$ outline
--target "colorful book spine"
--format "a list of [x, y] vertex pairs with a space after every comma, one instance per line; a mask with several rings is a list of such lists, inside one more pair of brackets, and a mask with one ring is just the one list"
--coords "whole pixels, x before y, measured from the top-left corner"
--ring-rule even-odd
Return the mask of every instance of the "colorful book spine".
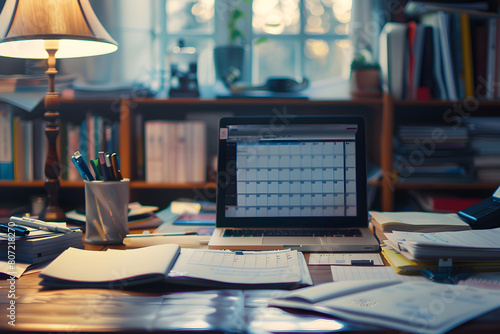
[[10, 109], [6, 104], [0, 105], [0, 180], [14, 180], [14, 156], [13, 149], [14, 151], [13, 142], [13, 120], [12, 113]]

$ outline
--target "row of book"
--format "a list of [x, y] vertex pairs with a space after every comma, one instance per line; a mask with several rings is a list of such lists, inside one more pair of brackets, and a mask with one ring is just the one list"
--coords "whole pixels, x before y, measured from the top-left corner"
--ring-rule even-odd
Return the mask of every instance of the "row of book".
[[205, 183], [207, 178], [206, 129], [205, 123], [197, 121], [181, 121], [177, 122], [167, 121], [153, 120], [144, 122], [145, 142], [144, 141], [145, 166], [145, 178], [146, 182], [155, 183]]
[[459, 183], [470, 182], [500, 182], [500, 120], [494, 117], [469, 117], [463, 121], [463, 126], [458, 127], [451, 125], [402, 125], [397, 127], [394, 140], [394, 167], [398, 174], [399, 182], [442, 182], [446, 181]]
[[500, 81], [500, 44], [497, 40], [500, 36], [500, 18], [489, 13], [480, 13], [470, 14], [463, 12], [430, 11], [422, 13], [407, 23], [388, 22], [383, 28], [380, 37], [379, 57], [382, 73], [382, 81], [384, 90], [391, 93], [395, 99], [424, 100], [437, 99], [454, 101], [467, 98], [475, 98], [483, 100], [494, 100], [500, 98], [500, 85], [496, 84]]
[[[0, 180], [31, 181], [45, 179], [44, 169], [48, 146], [45, 131], [46, 122], [42, 118], [32, 119], [24, 119], [15, 113], [11, 106], [4, 104], [0, 104]], [[82, 179], [71, 160], [71, 156], [74, 152], [79, 150], [88, 162], [88, 157], [95, 157], [98, 151], [118, 152], [119, 123], [106, 120], [101, 116], [87, 113], [86, 118], [79, 123], [61, 122], [57, 146], [59, 159], [61, 166], [61, 180], [77, 181]]]
[[454, 182], [461, 183], [475, 181], [473, 162], [475, 153], [470, 147], [469, 133], [467, 127], [456, 127], [449, 125], [400, 125], [396, 130], [394, 141], [394, 169], [398, 172], [398, 182]]

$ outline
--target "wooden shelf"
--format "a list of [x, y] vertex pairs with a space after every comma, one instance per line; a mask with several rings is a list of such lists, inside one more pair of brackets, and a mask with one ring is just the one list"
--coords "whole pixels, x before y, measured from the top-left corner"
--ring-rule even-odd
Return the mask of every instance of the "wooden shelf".
[[413, 183], [407, 182], [409, 183], [395, 183], [393, 188], [400, 189], [426, 189], [437, 190], [446, 189], [463, 190], [474, 189], [481, 190], [496, 189], [499, 185], [496, 183], [486, 183], [482, 182], [476, 183], [462, 183], [458, 184], [454, 183]]
[[[45, 186], [45, 182], [41, 180], [38, 180], [34, 181], [0, 181], [0, 188], [9, 188], [7, 187], [16, 188], [42, 188]], [[60, 187], [63, 188], [77, 188], [82, 187], [83, 189], [83, 181], [61, 181], [60, 183]]]
[[150, 183], [142, 181], [130, 181], [130, 189], [197, 189], [214, 188], [216, 187], [216, 183], [193, 184], [187, 183], [188, 184], [172, 183]]

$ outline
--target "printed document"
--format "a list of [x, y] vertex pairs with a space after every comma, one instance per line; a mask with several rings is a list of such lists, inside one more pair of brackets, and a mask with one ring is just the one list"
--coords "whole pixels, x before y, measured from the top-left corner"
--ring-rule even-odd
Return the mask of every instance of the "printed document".
[[[216, 250], [182, 249], [178, 259], [168, 275], [169, 278], [178, 277], [187, 277], [238, 284], [261, 284], [278, 283], [303, 282], [303, 267], [306, 267], [305, 261], [302, 254], [294, 250], [265, 251], [255, 252], [249, 251], [247, 252]], [[305, 280], [309, 281], [310, 277], [308, 274]]]

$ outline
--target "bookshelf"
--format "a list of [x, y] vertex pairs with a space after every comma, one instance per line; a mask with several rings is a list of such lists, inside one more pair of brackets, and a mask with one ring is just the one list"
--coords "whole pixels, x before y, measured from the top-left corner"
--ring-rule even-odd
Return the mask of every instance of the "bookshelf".
[[[217, 135], [216, 128], [219, 117], [227, 115], [272, 115], [283, 113], [294, 115], [361, 115], [366, 118], [367, 130], [367, 145], [369, 159], [382, 169], [383, 175], [381, 181], [369, 183], [378, 189], [380, 199], [377, 208], [386, 211], [391, 211], [399, 208], [395, 204], [401, 195], [406, 196], [407, 190], [449, 191], [455, 193], [469, 193], [488, 194], [499, 185], [494, 182], [458, 182], [454, 183], [436, 182], [427, 183], [417, 182], [399, 182], [393, 169], [395, 128], [401, 123], [430, 122], [442, 118], [444, 113], [462, 102], [446, 101], [417, 101], [395, 100], [388, 93], [380, 99], [346, 100], [340, 101], [316, 101], [289, 99], [223, 99], [211, 100], [189, 99], [148, 99], [134, 100], [130, 99], [114, 100], [63, 100], [60, 108], [63, 122], [67, 121], [78, 122], [88, 112], [99, 114], [111, 119], [119, 121], [119, 154], [121, 158], [122, 174], [130, 179], [130, 197], [132, 201], [164, 207], [171, 201], [180, 197], [214, 200], [216, 185], [210, 177], [205, 183], [148, 183], [138, 170], [137, 159], [138, 152], [144, 149], [136, 137], [137, 121], [158, 120], [173, 120], [200, 119], [207, 122], [207, 148], [209, 159], [216, 154]], [[2, 180], [0, 184], [0, 201], [7, 204], [11, 208], [29, 204], [29, 199], [35, 196], [43, 196], [45, 193], [43, 180], [28, 181]], [[83, 182], [62, 180], [60, 202], [64, 209], [70, 210], [84, 203]], [[477, 102], [477, 107], [469, 116], [488, 117], [497, 116], [500, 102], [490, 101]], [[31, 118], [42, 117], [34, 112]]]

